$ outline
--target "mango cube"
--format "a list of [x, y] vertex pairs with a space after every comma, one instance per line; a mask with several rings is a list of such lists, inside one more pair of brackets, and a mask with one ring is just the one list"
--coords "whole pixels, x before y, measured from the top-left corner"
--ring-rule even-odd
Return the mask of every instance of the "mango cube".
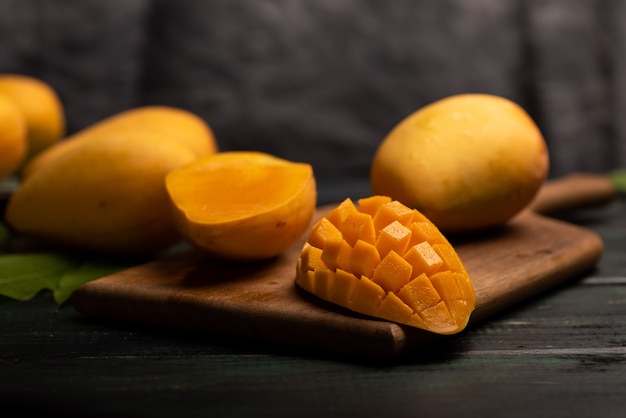
[[382, 257], [385, 257], [390, 251], [394, 251], [402, 256], [405, 252], [411, 239], [412, 231], [397, 221], [393, 221], [393, 222], [384, 227], [380, 232], [376, 241], [376, 247]]

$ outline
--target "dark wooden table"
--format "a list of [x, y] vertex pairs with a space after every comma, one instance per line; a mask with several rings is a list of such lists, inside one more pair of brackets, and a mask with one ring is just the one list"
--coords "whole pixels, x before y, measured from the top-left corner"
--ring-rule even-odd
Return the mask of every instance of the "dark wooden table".
[[368, 416], [405, 417], [626, 417], [626, 199], [622, 197], [606, 207], [570, 214], [567, 219], [599, 233], [607, 246], [596, 270], [474, 326], [456, 336], [441, 340], [393, 363], [366, 364], [345, 358], [256, 342], [227, 339], [216, 336], [88, 319], [77, 312], [70, 303], [58, 308], [46, 292], [25, 303], [0, 298], [0, 416], [5, 417], [40, 413], [39, 417], [221, 417], [226, 416], [273, 417]]

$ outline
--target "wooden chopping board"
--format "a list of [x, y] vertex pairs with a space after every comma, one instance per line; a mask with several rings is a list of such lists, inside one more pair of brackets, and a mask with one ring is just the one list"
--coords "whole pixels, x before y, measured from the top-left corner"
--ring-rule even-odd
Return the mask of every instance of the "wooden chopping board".
[[[209, 260], [192, 250], [153, 261], [85, 284], [74, 293], [72, 300], [77, 310], [87, 316], [134, 322], [251, 339], [355, 356], [385, 359], [401, 356], [430, 341], [439, 336], [413, 328], [360, 315], [330, 304], [300, 290], [294, 284], [296, 260], [303, 242], [299, 242], [282, 255], [272, 260], [247, 264], [231, 264]], [[594, 233], [581, 227], [546, 217], [536, 213], [545, 210], [608, 201], [615, 194], [612, 186], [603, 178], [579, 175], [546, 184], [531, 207], [500, 229], [461, 240], [450, 238], [472, 278], [476, 293], [476, 309], [470, 321], [474, 323], [530, 297], [580, 275], [593, 267], [600, 258], [603, 248], [602, 240]], [[328, 208], [321, 208], [317, 213], [320, 217]]]

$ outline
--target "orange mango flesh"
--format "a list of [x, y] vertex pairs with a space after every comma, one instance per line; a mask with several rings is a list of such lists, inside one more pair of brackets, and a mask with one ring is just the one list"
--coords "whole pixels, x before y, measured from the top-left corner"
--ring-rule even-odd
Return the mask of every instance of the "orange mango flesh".
[[[214, 257], [244, 262], [270, 258], [278, 255], [298, 241], [308, 229], [316, 207], [316, 184], [312, 167], [308, 164], [289, 161], [264, 153], [253, 151], [234, 151], [214, 154], [170, 172], [164, 179], [177, 229], [190, 244]], [[340, 232], [332, 230], [333, 225], [321, 225], [329, 231], [320, 230], [319, 235], [325, 239], [335, 232], [335, 238], [341, 238]]]
[[[189, 218], [206, 223], [222, 223], [266, 212], [287, 202], [299, 191], [311, 176], [311, 169], [307, 164], [273, 162], [253, 164], [243, 157], [240, 161], [229, 159], [206, 166], [198, 164], [196, 171], [192, 167], [170, 178], [171, 189], [176, 191], [177, 203], [186, 209]], [[212, 198], [200, 198], [206, 195], [209, 190]]]
[[358, 200], [358, 206], [348, 198], [313, 225], [297, 264], [296, 285], [323, 299], [359, 313], [415, 327], [439, 334], [453, 334], [462, 331], [467, 325], [475, 306], [475, 294], [469, 275], [455, 250], [442, 233], [421, 213], [385, 196], [373, 196]]

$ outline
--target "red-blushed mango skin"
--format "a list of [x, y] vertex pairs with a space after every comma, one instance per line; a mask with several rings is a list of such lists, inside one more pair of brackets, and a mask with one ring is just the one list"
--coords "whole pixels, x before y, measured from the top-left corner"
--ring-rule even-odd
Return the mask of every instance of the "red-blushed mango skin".
[[531, 118], [520, 106], [505, 98], [480, 94], [468, 94], [449, 97], [428, 105], [405, 118], [390, 132], [378, 147], [371, 166], [370, 178], [372, 193], [386, 195], [422, 212], [443, 232], [465, 232], [489, 228], [506, 222], [522, 210], [530, 203], [545, 180], [549, 167], [548, 151], [541, 132]]

